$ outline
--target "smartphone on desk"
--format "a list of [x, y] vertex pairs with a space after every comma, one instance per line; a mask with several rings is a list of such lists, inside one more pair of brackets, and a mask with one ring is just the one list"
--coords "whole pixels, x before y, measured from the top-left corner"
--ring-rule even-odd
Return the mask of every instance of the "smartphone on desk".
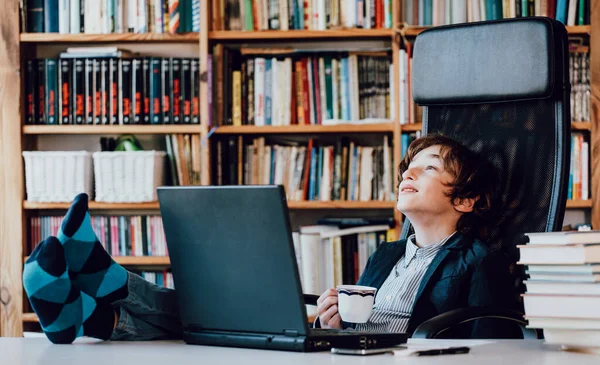
[[365, 356], [370, 355], [383, 354], [387, 353], [392, 355], [394, 348], [385, 348], [363, 349], [339, 348], [331, 348], [331, 354], [352, 355]]

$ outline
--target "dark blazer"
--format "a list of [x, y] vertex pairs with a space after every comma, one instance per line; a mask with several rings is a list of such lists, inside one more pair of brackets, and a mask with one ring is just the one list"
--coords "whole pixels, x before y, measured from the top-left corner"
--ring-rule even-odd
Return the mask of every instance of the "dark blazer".
[[[423, 278], [417, 292], [407, 332], [411, 335], [419, 324], [435, 316], [454, 309], [472, 307], [487, 307], [518, 310], [518, 295], [513, 284], [514, 280], [508, 270], [508, 262], [503, 256], [489, 253], [487, 248], [481, 241], [470, 238], [457, 232], [440, 250], [432, 261]], [[364, 271], [357, 284], [380, 288], [395, 265], [404, 254], [406, 247], [406, 240], [382, 243], [377, 250], [369, 259]], [[455, 336], [477, 338], [514, 338], [520, 334], [517, 326], [498, 320], [490, 320], [486, 322], [482, 320], [460, 330]]]

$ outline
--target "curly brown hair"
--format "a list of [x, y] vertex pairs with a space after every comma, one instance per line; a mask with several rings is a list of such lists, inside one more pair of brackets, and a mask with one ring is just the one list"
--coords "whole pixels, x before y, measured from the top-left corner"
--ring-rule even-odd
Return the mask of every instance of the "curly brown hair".
[[463, 214], [457, 223], [457, 232], [483, 239], [487, 238], [490, 230], [490, 224], [496, 212], [499, 184], [499, 180], [496, 169], [487, 159], [458, 142], [446, 136], [434, 134], [425, 136], [417, 139], [411, 143], [405, 156], [400, 163], [398, 171], [398, 182], [402, 182], [402, 175], [408, 168], [414, 157], [421, 151], [431, 146], [440, 145], [440, 157], [443, 162], [444, 169], [454, 177], [454, 182], [446, 185], [449, 189], [447, 195], [452, 203], [461, 198], [476, 198], [472, 212]]

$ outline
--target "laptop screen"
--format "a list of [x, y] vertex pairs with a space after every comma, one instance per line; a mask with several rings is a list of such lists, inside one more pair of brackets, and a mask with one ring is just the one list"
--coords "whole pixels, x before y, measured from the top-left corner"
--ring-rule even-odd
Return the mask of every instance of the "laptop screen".
[[160, 207], [179, 305], [181, 318], [184, 329], [193, 331], [207, 330], [282, 334], [284, 330], [296, 330], [301, 336], [307, 332], [306, 314], [293, 245], [285, 194], [282, 186], [197, 186], [193, 187], [162, 187], [157, 189]]

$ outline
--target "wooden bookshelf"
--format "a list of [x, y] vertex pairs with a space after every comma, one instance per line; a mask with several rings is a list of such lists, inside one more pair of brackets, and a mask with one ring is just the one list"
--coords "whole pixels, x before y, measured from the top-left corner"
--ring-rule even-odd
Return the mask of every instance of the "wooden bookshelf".
[[20, 36], [20, 43], [105, 43], [126, 42], [145, 42], [168, 43], [198, 42], [200, 38], [198, 33], [173, 34], [167, 33], [124, 33], [102, 34], [70, 34], [48, 33], [22, 33]]
[[378, 124], [359, 124], [321, 125], [302, 125], [280, 126], [254, 126], [250, 125], [236, 126], [220, 126], [216, 128], [214, 134], [233, 134], [237, 135], [242, 134], [306, 134], [329, 133], [392, 133], [394, 130], [394, 123], [380, 123]]
[[24, 313], [23, 312], [22, 317], [23, 322], [32, 323], [39, 323], [39, 319], [36, 313]]
[[573, 130], [582, 131], [586, 131], [584, 130], [590, 131], [591, 129], [591, 122], [571, 122], [571, 129]]
[[593, 202], [590, 198], [589, 200], [568, 200], [566, 206], [567, 209], [577, 209], [588, 208], [592, 208], [593, 204]]
[[253, 31], [210, 31], [207, 37], [211, 40], [218, 41], [256, 41], [292, 39], [300, 40], [323, 39], [342, 39], [346, 40], [353, 39], [381, 39], [390, 38], [393, 34], [393, 30], [389, 29], [332, 29], [330, 30], [299, 30], [279, 31], [275, 30]]
[[187, 134], [200, 133], [200, 125], [25, 125], [23, 128], [23, 134], [28, 135], [90, 135], [113, 134]]
[[288, 205], [289, 209], [362, 209], [395, 209], [396, 203], [392, 201], [323, 201], [325, 202], [317, 201], [288, 201]]
[[408, 132], [414, 132], [421, 131], [422, 129], [422, 123], [416, 123], [412, 124], [409, 124], [401, 125], [401, 130], [403, 133]]
[[[170, 258], [167, 256], [113, 256], [114, 261], [119, 264], [125, 266], [166, 266], [170, 265]], [[25, 256], [23, 262], [25, 262], [30, 256]]]
[[[109, 203], [90, 201], [88, 205], [90, 210], [159, 210], [159, 202], [131, 203]], [[55, 203], [37, 202], [23, 201], [23, 208], [27, 210], [65, 210], [69, 208], [71, 203]]]
[[[393, 209], [395, 206], [395, 202], [379, 201], [328, 201], [324, 202], [318, 201], [288, 201], [288, 205], [289, 209]], [[106, 203], [89, 201], [89, 210], [159, 210], [159, 202], [137, 203]], [[70, 203], [51, 203], [23, 201], [23, 208], [26, 210], [65, 210], [70, 207]]]

